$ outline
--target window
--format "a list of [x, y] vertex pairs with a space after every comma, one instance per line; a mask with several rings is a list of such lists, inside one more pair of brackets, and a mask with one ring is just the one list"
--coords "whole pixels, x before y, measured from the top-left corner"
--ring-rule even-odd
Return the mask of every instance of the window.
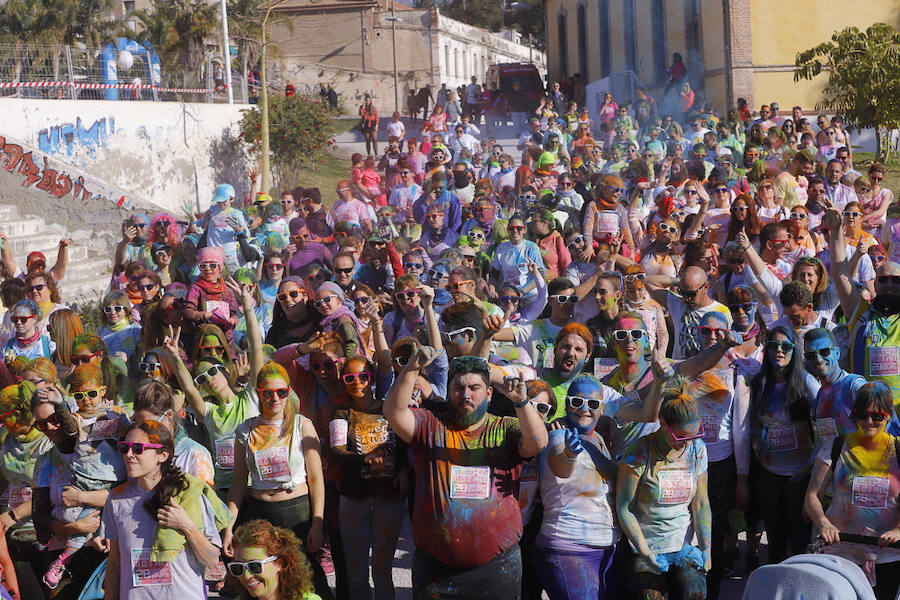
[[623, 0], [623, 25], [624, 45], [625, 69], [628, 70], [636, 71], [635, 22], [635, 9], [634, 0]]
[[588, 55], [586, 33], [586, 9], [584, 4], [580, 4], [577, 9], [577, 25], [578, 59], [579, 72], [583, 81], [589, 81], [588, 74]]
[[454, 49], [453, 53], [454, 55], [454, 71], [453, 73], [454, 77], [459, 77], [459, 53], [458, 49]]
[[444, 51], [445, 57], [444, 65], [445, 67], [445, 72], [448, 77], [451, 71], [450, 54], [450, 50], [449, 45], [445, 45]]
[[607, 77], [611, 71], [610, 36], [609, 0], [598, 0], [600, 49], [600, 78]]
[[652, 0], [652, 13], [651, 17], [652, 25], [654, 68], [654, 81], [661, 82], [665, 80], [667, 71], [666, 65], [667, 51], [667, 44], [665, 18], [665, 9], [663, 0]]
[[561, 12], [558, 17], [558, 27], [559, 67], [558, 80], [568, 76], [568, 57], [567, 52], [568, 48], [567, 33], [567, 18], [565, 12]]

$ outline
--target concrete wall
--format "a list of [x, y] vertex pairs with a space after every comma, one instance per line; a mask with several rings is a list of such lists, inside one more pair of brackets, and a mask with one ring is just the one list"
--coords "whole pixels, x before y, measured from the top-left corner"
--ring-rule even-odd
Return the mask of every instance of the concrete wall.
[[122, 190], [127, 198], [149, 202], [181, 216], [186, 205], [196, 210], [198, 199], [202, 210], [208, 206], [216, 184], [225, 181], [234, 184], [239, 193], [247, 191], [245, 155], [236, 139], [242, 105], [52, 100], [4, 99], [1, 103], [4, 117], [0, 125], [0, 135], [16, 140], [61, 163], [73, 166], [112, 189]]

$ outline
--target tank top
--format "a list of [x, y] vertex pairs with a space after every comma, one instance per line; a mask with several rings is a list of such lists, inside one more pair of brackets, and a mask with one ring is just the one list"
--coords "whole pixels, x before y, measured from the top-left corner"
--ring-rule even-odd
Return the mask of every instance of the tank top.
[[306, 417], [296, 413], [292, 434], [288, 437], [281, 436], [282, 422], [265, 422], [259, 416], [250, 418], [240, 425], [235, 432], [235, 438], [244, 448], [245, 457], [252, 488], [258, 490], [282, 490], [291, 491], [306, 481], [306, 470], [302, 444], [302, 425]]

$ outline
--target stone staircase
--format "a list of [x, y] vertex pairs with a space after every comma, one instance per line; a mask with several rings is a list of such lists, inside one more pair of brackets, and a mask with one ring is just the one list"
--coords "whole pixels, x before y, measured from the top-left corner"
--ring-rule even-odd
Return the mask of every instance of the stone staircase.
[[92, 256], [86, 244], [87, 240], [73, 234], [60, 225], [47, 223], [43, 218], [33, 215], [21, 215], [18, 206], [0, 203], [0, 232], [5, 234], [18, 267], [24, 269], [27, 254], [33, 251], [40, 251], [46, 255], [49, 268], [55, 264], [59, 240], [65, 237], [74, 240], [69, 247], [69, 262], [65, 277], [60, 285], [61, 298], [64, 303], [69, 304], [98, 301], [106, 292], [111, 274], [112, 254], [104, 256]]

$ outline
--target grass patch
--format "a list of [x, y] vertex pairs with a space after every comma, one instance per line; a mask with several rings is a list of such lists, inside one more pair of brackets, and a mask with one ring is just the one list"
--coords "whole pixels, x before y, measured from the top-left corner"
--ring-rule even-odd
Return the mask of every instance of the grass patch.
[[[885, 178], [882, 183], [882, 187], [895, 191], [900, 189], [900, 158], [893, 156], [885, 164]], [[868, 167], [873, 163], [875, 155], [871, 152], [853, 152], [854, 168], [865, 176], [867, 176]]]
[[342, 117], [336, 120], [336, 134], [345, 133], [350, 131], [354, 129], [359, 125], [360, 121], [359, 117]]
[[325, 205], [330, 207], [333, 203], [335, 198], [334, 190], [340, 180], [349, 178], [350, 164], [349, 156], [340, 151], [329, 151], [318, 165], [301, 173], [300, 179], [304, 187], [319, 187]]

